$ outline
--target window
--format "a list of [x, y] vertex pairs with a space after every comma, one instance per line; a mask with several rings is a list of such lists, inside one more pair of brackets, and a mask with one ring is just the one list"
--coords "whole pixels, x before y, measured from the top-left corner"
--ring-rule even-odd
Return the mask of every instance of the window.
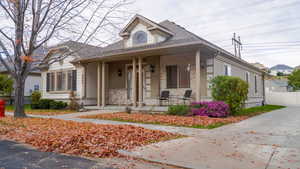
[[39, 91], [39, 85], [34, 85], [34, 91]]
[[[76, 90], [76, 81], [77, 81], [76, 77], [77, 73], [76, 70], [71, 70], [67, 71], [55, 72], [47, 73], [47, 82], [46, 90], [49, 91], [67, 91]], [[39, 86], [38, 87], [39, 89]]]
[[167, 77], [167, 88], [171, 88], [169, 89], [176, 88], [190, 88], [190, 74], [189, 65], [178, 65], [180, 66], [175, 65], [171, 65], [166, 67]]
[[132, 38], [133, 40], [133, 45], [136, 45], [143, 44], [147, 43], [148, 40], [147, 33], [146, 33], [143, 31], [139, 31], [135, 33], [134, 34]]
[[190, 76], [189, 65], [183, 65], [179, 66], [179, 88], [190, 88]]
[[168, 66], [166, 67], [167, 77], [167, 88], [177, 88], [177, 80], [178, 82], [177, 76], [178, 78], [177, 70], [177, 66], [175, 65], [171, 65], [173, 66]]
[[231, 66], [227, 64], [225, 64], [224, 67], [224, 74], [227, 76], [231, 76]]
[[68, 90], [72, 90], [72, 71], [68, 71], [67, 74], [67, 84], [68, 84], [67, 88]]
[[245, 80], [248, 84], [249, 83], [249, 79], [250, 73], [248, 72], [246, 72], [245, 76]]
[[56, 79], [57, 77], [56, 82], [56, 87], [58, 91], [60, 91], [64, 90], [63, 87], [63, 73], [61, 72], [57, 72], [56, 75]]
[[46, 87], [46, 91], [54, 91], [55, 81], [55, 74], [53, 73], [47, 73], [47, 75], [46, 79], [47, 77], [46, 84], [47, 82]]
[[255, 75], [254, 79], [255, 77], [255, 93], [258, 93], [257, 82], [257, 76]]

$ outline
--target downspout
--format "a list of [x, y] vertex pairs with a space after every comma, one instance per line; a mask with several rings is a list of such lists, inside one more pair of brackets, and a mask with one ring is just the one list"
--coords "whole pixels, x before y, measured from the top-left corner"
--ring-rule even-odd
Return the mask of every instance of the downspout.
[[263, 80], [262, 78], [263, 84], [263, 100], [262, 104], [264, 107], [266, 100], [265, 87], [265, 74], [264, 72], [262, 76]]

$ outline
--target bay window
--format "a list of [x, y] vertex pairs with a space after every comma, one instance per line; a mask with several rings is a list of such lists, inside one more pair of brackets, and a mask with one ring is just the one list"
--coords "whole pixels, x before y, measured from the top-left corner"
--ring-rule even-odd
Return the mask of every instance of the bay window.
[[63, 71], [51, 72], [47, 73], [46, 78], [46, 88], [47, 92], [52, 91], [60, 91], [64, 92], [71, 91], [75, 91], [76, 89], [76, 77], [77, 73], [76, 70], [66, 70], [68, 71]]

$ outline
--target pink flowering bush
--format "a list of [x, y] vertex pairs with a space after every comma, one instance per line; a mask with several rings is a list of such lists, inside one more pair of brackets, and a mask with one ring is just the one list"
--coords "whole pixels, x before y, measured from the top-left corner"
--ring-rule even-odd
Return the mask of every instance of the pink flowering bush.
[[192, 114], [192, 115], [196, 116], [200, 116], [217, 117], [226, 117], [230, 114], [230, 110], [229, 105], [222, 101], [210, 101], [208, 102], [194, 102], [191, 104], [192, 110], [191, 108]]

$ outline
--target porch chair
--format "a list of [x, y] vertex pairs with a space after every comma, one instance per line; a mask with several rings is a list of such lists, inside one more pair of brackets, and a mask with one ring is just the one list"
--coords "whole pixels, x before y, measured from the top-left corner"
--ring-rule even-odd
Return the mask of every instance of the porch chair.
[[162, 91], [160, 96], [159, 97], [159, 106], [163, 105], [160, 103], [163, 101], [167, 101], [169, 106], [170, 92], [168, 91]]
[[183, 97], [177, 99], [182, 100], [183, 100], [184, 105], [186, 101], [190, 101], [192, 98], [192, 90], [186, 90]]

